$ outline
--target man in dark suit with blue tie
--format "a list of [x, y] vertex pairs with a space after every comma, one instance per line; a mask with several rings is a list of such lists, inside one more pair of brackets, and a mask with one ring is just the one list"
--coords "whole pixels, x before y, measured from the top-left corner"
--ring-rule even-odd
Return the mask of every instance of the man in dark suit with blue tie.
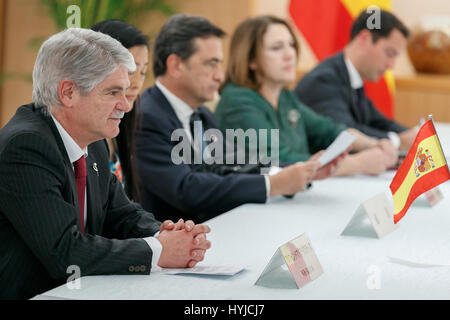
[[[257, 173], [225, 173], [235, 169], [221, 164], [206, 166], [198, 155], [204, 143], [196, 144], [196, 140], [202, 141], [191, 132], [192, 120], [198, 119], [204, 132], [217, 127], [213, 114], [201, 105], [212, 100], [224, 79], [224, 75], [221, 66], [223, 59], [221, 42], [224, 32], [202, 17], [183, 15], [174, 15], [164, 24], [154, 43], [153, 69], [157, 84], [144, 91], [141, 97], [142, 116], [136, 132], [136, 149], [138, 164], [138, 170], [141, 180], [141, 203], [144, 208], [153, 212], [158, 219], [170, 219], [175, 215], [198, 222], [204, 221], [245, 203], [265, 203], [269, 197], [279, 195], [291, 195], [304, 189], [308, 183], [318, 175], [325, 176], [330, 174], [332, 166], [317, 170], [320, 165], [315, 161], [294, 164], [284, 168], [278, 173], [270, 176]], [[188, 154], [191, 150], [183, 150], [183, 158], [188, 161], [180, 162], [175, 151], [181, 139], [191, 145], [193, 153], [202, 164], [196, 164]]]
[[210, 244], [206, 237], [209, 227], [180, 219], [176, 224], [168, 220], [161, 224], [154, 216], [127, 198], [121, 184], [110, 171], [108, 147], [104, 139], [115, 137], [119, 132], [120, 118], [131, 109], [124, 92], [130, 83], [128, 76], [136, 67], [132, 54], [112, 37], [94, 31], [74, 28], [63, 31], [49, 38], [40, 48], [33, 72], [33, 103], [19, 107], [15, 115], [0, 132], [0, 299], [21, 299], [30, 298], [78, 276], [113, 274], [149, 274], [153, 267], [191, 267], [201, 260]]
[[[396, 58], [406, 47], [409, 30], [391, 13], [384, 10], [378, 10], [379, 16], [363, 11], [354, 22], [351, 32], [351, 40], [344, 50], [322, 62], [300, 80], [294, 91], [299, 99], [317, 112], [330, 117], [336, 121], [358, 130], [370, 136], [381, 139], [390, 139], [393, 144], [402, 151], [407, 151], [412, 144], [417, 132], [416, 128], [409, 129], [386, 117], [377, 110], [373, 103], [364, 93], [363, 80], [378, 81], [388, 68], [393, 68]], [[379, 17], [379, 26], [373, 19]]]

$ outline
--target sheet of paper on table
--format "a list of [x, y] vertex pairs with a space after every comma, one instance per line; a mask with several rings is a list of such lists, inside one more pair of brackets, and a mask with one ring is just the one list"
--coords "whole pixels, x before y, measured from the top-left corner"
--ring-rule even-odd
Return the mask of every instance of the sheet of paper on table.
[[246, 268], [234, 266], [217, 266], [199, 265], [201, 266], [196, 266], [192, 268], [162, 268], [156, 271], [162, 274], [170, 275], [179, 274], [194, 274], [213, 275], [232, 276], [244, 270]]
[[444, 267], [449, 268], [450, 266], [450, 265], [436, 264], [432, 264], [427, 261], [426, 263], [422, 262], [417, 262], [399, 258], [393, 257], [388, 257], [390, 262], [393, 263], [402, 265], [414, 268], [434, 268], [439, 267], [437, 268]]
[[342, 131], [338, 136], [319, 158], [318, 161], [324, 166], [330, 162], [341, 154], [356, 140], [356, 136], [352, 135], [346, 131]]

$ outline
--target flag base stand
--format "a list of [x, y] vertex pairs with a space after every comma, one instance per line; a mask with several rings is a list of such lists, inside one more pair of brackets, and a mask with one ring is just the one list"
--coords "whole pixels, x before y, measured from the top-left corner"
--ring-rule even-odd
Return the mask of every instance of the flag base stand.
[[345, 228], [340, 235], [347, 236], [351, 236], [375, 238], [381, 238], [386, 235], [397, 229], [398, 225], [394, 224], [393, 215], [393, 207], [385, 193], [381, 193], [365, 201], [360, 205]]

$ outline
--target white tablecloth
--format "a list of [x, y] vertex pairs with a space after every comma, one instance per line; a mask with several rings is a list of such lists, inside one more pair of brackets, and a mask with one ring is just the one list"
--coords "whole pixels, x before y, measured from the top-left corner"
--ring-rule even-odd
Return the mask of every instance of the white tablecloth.
[[[203, 265], [234, 265], [246, 267], [244, 271], [234, 276], [178, 275], [164, 275], [156, 272], [146, 276], [90, 276], [80, 278], [81, 289], [70, 289], [65, 285], [46, 292], [45, 296], [77, 299], [235, 299], [450, 299], [450, 183], [446, 182], [440, 186], [445, 198], [434, 207], [430, 207], [423, 196], [417, 199], [399, 224], [399, 228], [381, 239], [368, 237], [340, 236], [343, 230], [361, 203], [381, 192], [386, 192], [395, 172], [388, 172], [378, 177], [362, 176], [330, 179], [315, 182], [312, 189], [296, 195], [294, 199], [273, 198], [266, 204], [249, 204], [238, 207], [207, 222], [213, 231], [208, 236], [213, 246], [207, 253]], [[255, 282], [279, 246], [297, 237], [303, 233], [307, 234], [325, 273], [301, 289], [289, 287], [273, 288], [254, 286]], [[437, 126], [445, 154], [450, 154], [450, 125]], [[287, 285], [286, 281], [280, 280], [280, 287]], [[375, 278], [377, 285], [373, 285]]]

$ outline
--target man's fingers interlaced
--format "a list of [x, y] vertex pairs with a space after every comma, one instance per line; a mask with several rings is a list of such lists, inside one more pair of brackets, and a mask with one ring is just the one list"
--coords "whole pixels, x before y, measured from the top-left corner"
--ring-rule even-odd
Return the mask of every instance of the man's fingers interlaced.
[[195, 227], [195, 223], [191, 220], [187, 220], [184, 224], [185, 230], [189, 232], [193, 230], [192, 229]]
[[205, 233], [209, 233], [211, 230], [209, 226], [201, 224], [197, 224], [199, 225], [195, 225], [192, 230], [193, 235], [195, 238], [198, 234]]
[[193, 259], [191, 260], [199, 261], [197, 262], [204, 260], [205, 250], [199, 249], [195, 249], [191, 251], [190, 256]]

